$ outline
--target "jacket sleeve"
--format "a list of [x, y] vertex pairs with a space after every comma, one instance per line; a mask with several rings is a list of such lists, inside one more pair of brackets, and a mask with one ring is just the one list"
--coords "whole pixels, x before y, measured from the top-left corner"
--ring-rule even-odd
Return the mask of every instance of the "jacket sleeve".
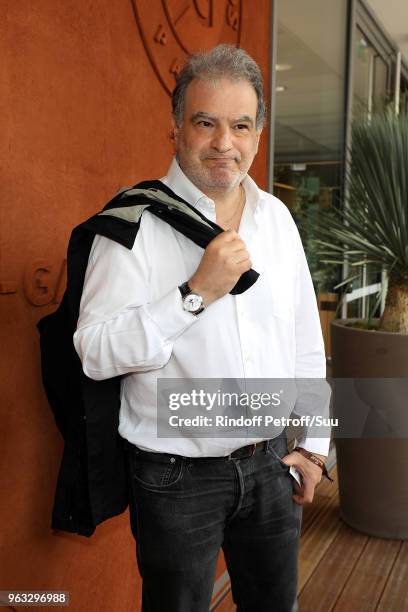
[[75, 348], [81, 360], [84, 373], [93, 380], [101, 380], [129, 373], [153, 370], [163, 367], [170, 358], [175, 340], [197, 320], [196, 316], [183, 310], [180, 291], [175, 287], [157, 299], [151, 300], [149, 282], [150, 270], [147, 246], [144, 241], [140, 229], [132, 251], [102, 236], [95, 237], [89, 258], [83, 289], [77, 326], [73, 339]]

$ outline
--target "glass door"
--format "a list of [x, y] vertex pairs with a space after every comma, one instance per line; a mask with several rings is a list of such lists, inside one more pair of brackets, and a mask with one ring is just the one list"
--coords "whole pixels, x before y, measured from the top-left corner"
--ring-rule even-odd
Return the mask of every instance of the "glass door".
[[[354, 26], [352, 50], [352, 64], [352, 121], [365, 116], [370, 118], [372, 114], [383, 111], [387, 105], [392, 104], [392, 78], [396, 55], [391, 55], [380, 45], [375, 44], [376, 39], [372, 31], [363, 31], [363, 22], [357, 17], [357, 21]], [[385, 280], [383, 273], [367, 265], [360, 270], [359, 277], [352, 282], [351, 290], [345, 296], [346, 301], [342, 316], [362, 318], [379, 316], [381, 309], [380, 293], [382, 285]]]
[[273, 192], [287, 205], [298, 224], [317, 296], [327, 355], [330, 356], [330, 320], [335, 317], [337, 296], [332, 290], [339, 280], [341, 270], [322, 264], [314, 230], [315, 218], [329, 214], [331, 209], [339, 203], [343, 168], [344, 148], [345, 87], [346, 75], [345, 65], [347, 32], [347, 0], [282, 0], [277, 3], [277, 32], [275, 110], [274, 177]]

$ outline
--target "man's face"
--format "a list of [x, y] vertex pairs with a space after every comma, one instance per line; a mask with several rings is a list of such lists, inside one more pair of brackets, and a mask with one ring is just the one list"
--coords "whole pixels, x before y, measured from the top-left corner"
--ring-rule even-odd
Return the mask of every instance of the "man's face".
[[248, 171], [256, 154], [261, 130], [256, 130], [257, 95], [251, 84], [245, 80], [233, 81], [226, 79], [207, 81], [195, 79], [187, 87], [183, 121], [180, 127], [174, 126], [176, 156], [181, 168], [188, 178], [204, 193], [227, 193], [237, 187]]

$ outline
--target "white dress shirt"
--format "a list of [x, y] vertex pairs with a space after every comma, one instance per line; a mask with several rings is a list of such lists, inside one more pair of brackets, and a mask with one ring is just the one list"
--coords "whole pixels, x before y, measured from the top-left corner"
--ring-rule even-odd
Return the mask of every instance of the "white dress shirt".
[[[203, 249], [149, 212], [145, 211], [132, 251], [102, 236], [95, 236], [88, 262], [74, 343], [86, 375], [97, 381], [122, 374], [119, 434], [144, 450], [174, 453], [188, 457], [223, 456], [242, 446], [263, 438], [159, 438], [156, 433], [157, 421], [156, 378], [326, 378], [324, 346], [314, 290], [298, 231], [289, 211], [281, 201], [258, 188], [250, 176], [242, 182], [246, 195], [246, 202], [238, 232], [246, 244], [254, 268], [261, 275], [252, 287], [240, 295], [226, 295], [212, 303], [198, 316], [184, 311], [179, 286], [194, 275], [203, 254]], [[212, 221], [216, 221], [215, 204], [186, 177], [174, 159], [163, 182]], [[298, 443], [309, 451], [328, 455], [329, 438], [306, 437]]]

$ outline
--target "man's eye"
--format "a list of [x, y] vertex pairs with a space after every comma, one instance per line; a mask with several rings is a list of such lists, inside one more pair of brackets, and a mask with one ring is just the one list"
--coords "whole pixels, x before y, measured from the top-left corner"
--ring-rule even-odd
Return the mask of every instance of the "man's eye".
[[198, 124], [203, 127], [211, 127], [212, 124], [210, 122], [202, 120]]
[[244, 124], [238, 124], [235, 126], [238, 131], [241, 131], [248, 130], [248, 125]]

